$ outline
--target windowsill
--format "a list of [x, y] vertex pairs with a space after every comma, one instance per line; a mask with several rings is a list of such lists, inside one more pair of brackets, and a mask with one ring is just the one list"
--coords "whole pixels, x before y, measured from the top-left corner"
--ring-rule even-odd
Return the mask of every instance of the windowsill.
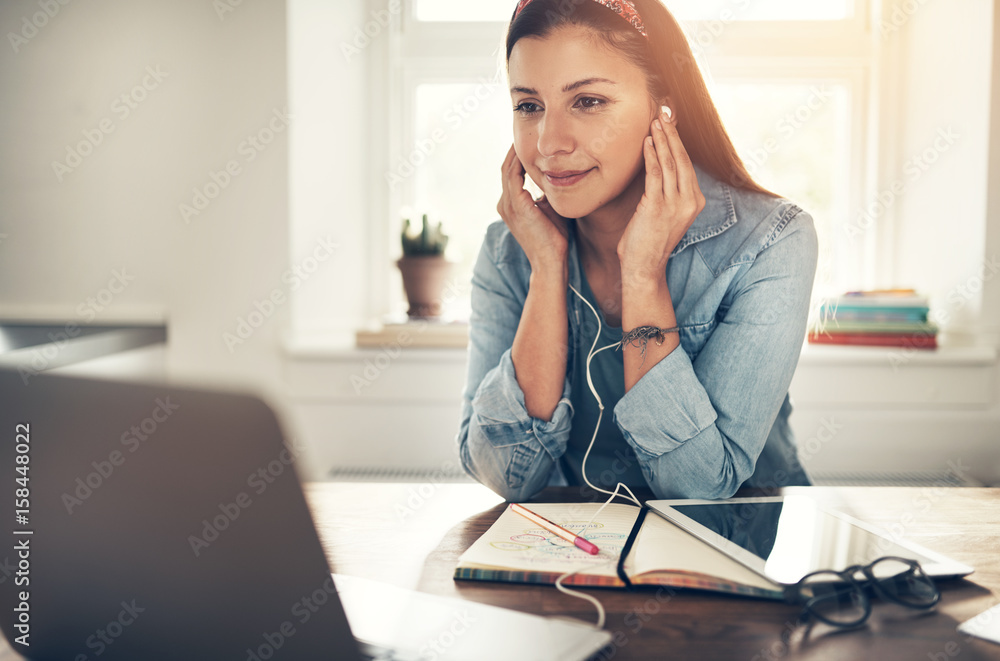
[[[466, 356], [467, 326], [462, 323], [436, 327], [432, 325], [414, 323], [397, 325], [385, 330], [362, 329], [353, 334], [304, 334], [286, 338], [283, 347], [286, 357], [294, 360], [313, 359], [330, 361], [347, 360], [388, 352], [395, 354], [401, 348], [398, 358], [405, 361], [420, 362], [432, 361], [463, 362]], [[913, 349], [898, 347], [819, 345], [806, 342], [803, 347], [798, 366], [814, 367], [831, 366], [870, 366], [901, 365], [946, 367], [959, 366], [988, 366], [997, 364], [998, 352], [996, 347], [982, 345], [964, 346], [940, 346], [936, 349]]]
[[989, 346], [941, 346], [936, 349], [914, 349], [898, 347], [820, 345], [805, 343], [800, 357], [799, 366], [881, 366], [901, 364], [927, 366], [988, 366], [997, 363], [997, 349]]
[[[447, 362], [464, 363], [466, 356], [466, 346], [467, 332], [464, 327], [435, 342], [432, 331], [421, 330], [420, 326], [414, 323], [413, 328], [398, 327], [391, 336], [365, 329], [352, 333], [310, 333], [292, 334], [283, 340], [282, 349], [286, 358], [295, 361], [315, 360], [319, 362], [350, 362], [387, 353], [395, 360], [406, 362]], [[359, 337], [365, 342], [366, 346], [359, 346]], [[460, 344], [457, 340], [458, 336], [464, 339]]]
[[[796, 404], [807, 409], [845, 408], [857, 410], [988, 411], [994, 404], [997, 349], [991, 346], [943, 346], [935, 350], [917, 350], [889, 347], [805, 345], [791, 386]], [[285, 373], [292, 397], [304, 405], [343, 405], [454, 406], [464, 386], [468, 354], [464, 347], [418, 347], [390, 341], [374, 347], [357, 348], [352, 337], [320, 335], [285, 343]]]

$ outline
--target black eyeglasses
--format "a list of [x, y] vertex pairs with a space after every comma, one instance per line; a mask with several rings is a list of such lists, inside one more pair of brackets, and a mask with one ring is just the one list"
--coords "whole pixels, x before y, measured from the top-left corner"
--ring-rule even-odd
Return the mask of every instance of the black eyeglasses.
[[[876, 560], [866, 566], [854, 565], [841, 571], [821, 570], [805, 575], [795, 586], [798, 600], [805, 605], [799, 621], [805, 622], [812, 616], [830, 625], [846, 628], [859, 626], [867, 620], [871, 613], [871, 603], [866, 590], [870, 587], [882, 598], [912, 609], [924, 610], [932, 608], [940, 599], [940, 592], [915, 560], [888, 556]], [[863, 581], [856, 578], [859, 571], [864, 575]]]

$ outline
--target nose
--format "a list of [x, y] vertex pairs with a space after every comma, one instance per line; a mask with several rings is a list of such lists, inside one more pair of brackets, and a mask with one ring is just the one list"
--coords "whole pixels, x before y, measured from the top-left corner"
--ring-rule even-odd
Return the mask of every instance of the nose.
[[538, 152], [546, 158], [561, 153], [571, 153], [575, 148], [575, 138], [572, 125], [572, 119], [566, 115], [557, 111], [547, 111], [538, 126]]

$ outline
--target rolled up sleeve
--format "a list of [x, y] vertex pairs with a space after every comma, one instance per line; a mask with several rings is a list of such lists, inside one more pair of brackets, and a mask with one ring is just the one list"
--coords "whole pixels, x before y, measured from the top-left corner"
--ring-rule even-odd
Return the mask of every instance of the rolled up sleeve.
[[745, 273], [730, 286], [734, 288], [730, 306], [693, 362], [680, 346], [647, 372], [614, 407], [614, 419], [627, 442], [635, 450], [644, 476], [658, 498], [729, 498], [754, 471], [755, 464], [786, 395], [804, 342], [811, 294], [818, 253], [815, 231], [811, 217], [801, 210], [776, 231], [776, 238], [762, 249]]
[[502, 223], [490, 226], [474, 270], [472, 286], [468, 368], [459, 432], [456, 438], [463, 467], [468, 473], [506, 499], [513, 502], [527, 500], [548, 484], [558, 459], [565, 451], [569, 437], [573, 412], [568, 379], [564, 381], [563, 394], [550, 420], [542, 420], [528, 415], [523, 392], [516, 379], [511, 351], [527, 292], [527, 282], [522, 283], [505, 274], [499, 265], [497, 256], [504, 229]]

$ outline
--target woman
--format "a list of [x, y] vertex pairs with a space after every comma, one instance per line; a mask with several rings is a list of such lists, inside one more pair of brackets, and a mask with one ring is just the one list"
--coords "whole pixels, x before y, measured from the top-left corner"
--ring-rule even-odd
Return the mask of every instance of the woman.
[[[811, 216], [752, 182], [727, 136], [679, 26], [659, 0], [521, 0], [510, 23], [507, 40], [507, 66], [514, 111], [514, 143], [502, 167], [503, 194], [497, 208], [502, 219], [489, 227], [474, 273], [468, 374], [458, 444], [464, 469], [509, 501], [524, 501], [549, 484], [649, 487], [657, 497], [726, 498], [742, 486], [808, 485], [790, 429], [788, 389], [803, 341], [817, 256], [817, 240]], [[526, 174], [544, 191], [536, 202], [524, 188]], [[603, 401], [613, 408], [613, 416], [602, 418]]]

